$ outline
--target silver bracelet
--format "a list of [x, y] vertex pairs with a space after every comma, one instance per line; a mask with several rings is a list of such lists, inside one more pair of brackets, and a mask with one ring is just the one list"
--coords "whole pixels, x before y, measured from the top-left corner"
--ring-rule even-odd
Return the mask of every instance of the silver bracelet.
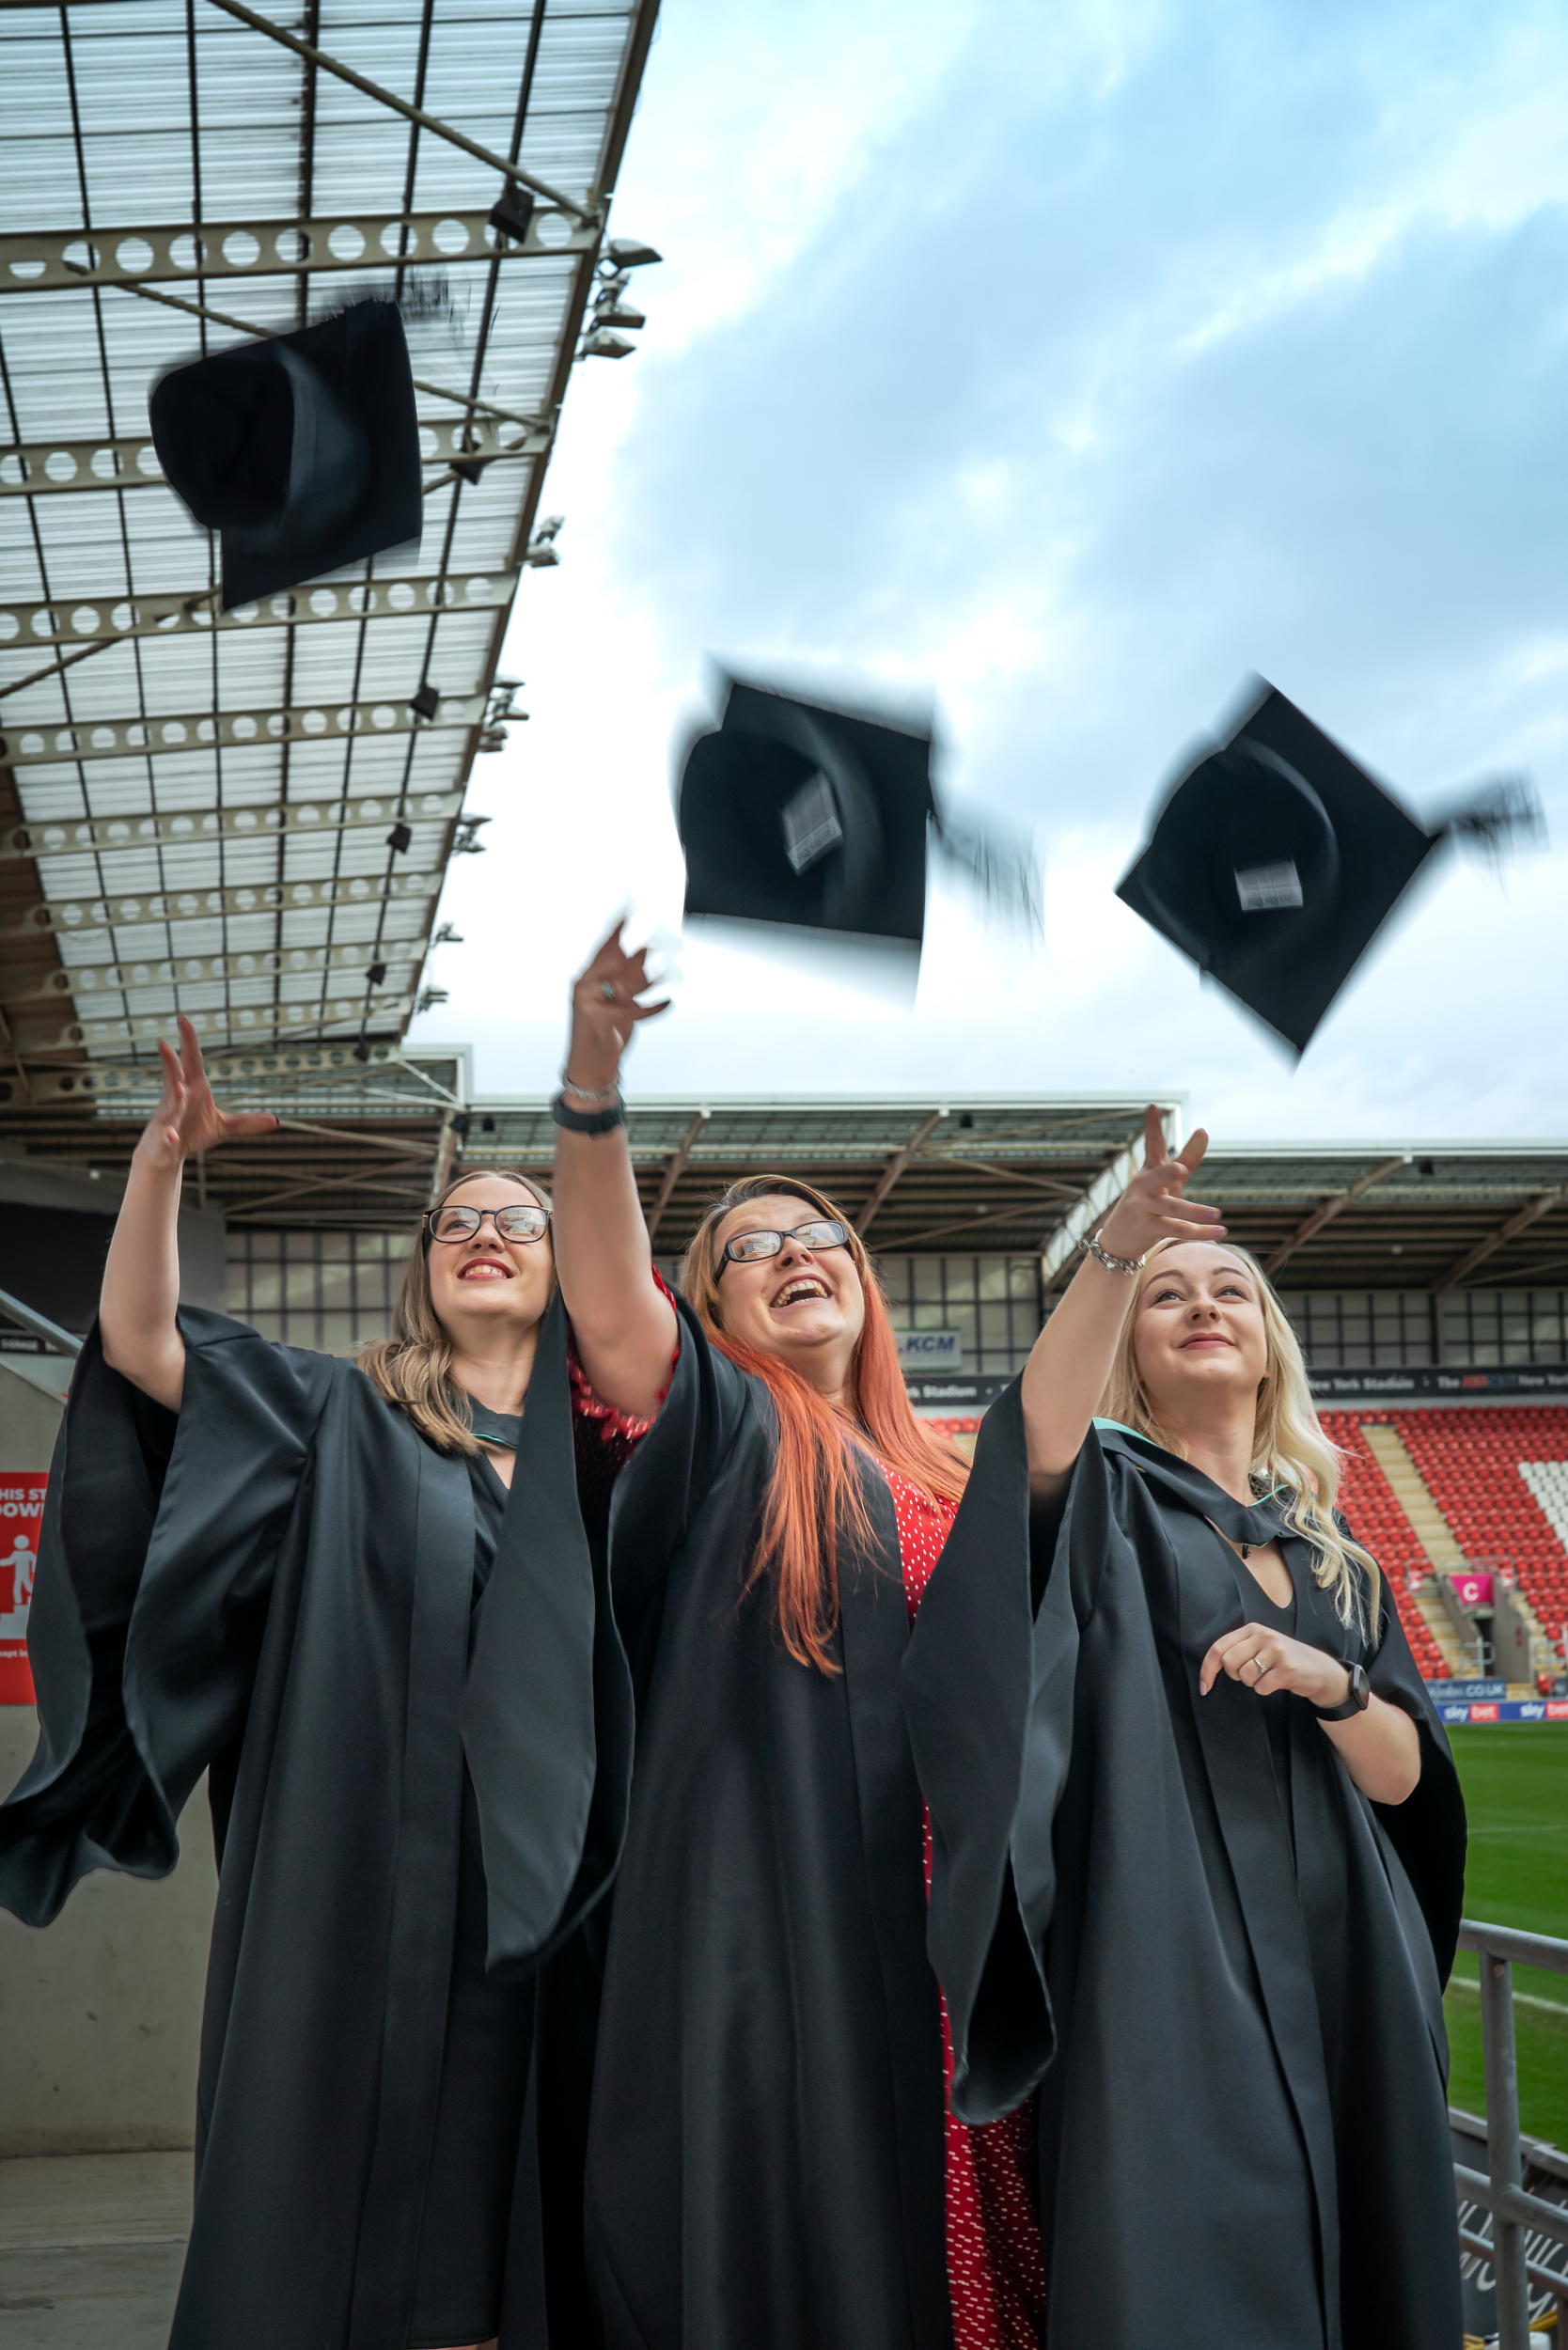
[[1078, 1248], [1092, 1257], [1109, 1272], [1125, 1276], [1135, 1275], [1143, 1269], [1147, 1261], [1146, 1254], [1135, 1260], [1123, 1259], [1111, 1254], [1103, 1248], [1095, 1238], [1085, 1234], [1079, 1236], [1075, 1244]]
[[560, 1074], [561, 1090], [572, 1098], [600, 1105], [620, 1099], [619, 1076], [607, 1087], [600, 1089], [585, 1089], [571, 1080], [563, 1065]]

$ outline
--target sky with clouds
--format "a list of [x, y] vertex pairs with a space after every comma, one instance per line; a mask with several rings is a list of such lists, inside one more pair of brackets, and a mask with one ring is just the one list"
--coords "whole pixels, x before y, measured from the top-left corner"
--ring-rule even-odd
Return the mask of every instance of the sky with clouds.
[[935, 708], [942, 788], [1034, 836], [1045, 873], [1043, 942], [989, 931], [936, 872], [917, 998], [904, 1001], [689, 933], [677, 948], [676, 1009], [642, 1033], [627, 1073], [633, 1092], [1187, 1091], [1194, 1117], [1228, 1137], [1560, 1136], [1568, 1131], [1568, 853], [1522, 856], [1501, 877], [1446, 854], [1331, 1013], [1299, 1066], [1112, 896], [1163, 783], [1259, 671], [1422, 811], [1498, 771], [1531, 775], [1555, 842], [1568, 840], [1568, 8], [1497, 0], [666, 0], [612, 223], [667, 257], [634, 281], [650, 321], [635, 358], [578, 368], [544, 504], [564, 514], [560, 569], [525, 574], [507, 652], [531, 719], [477, 768], [469, 805], [492, 816], [485, 856], [459, 861], [442, 906], [465, 937], [431, 965], [451, 1000], [416, 1025], [415, 1039], [472, 1041], [482, 1091], [543, 1091], [559, 1065], [569, 975], [621, 906], [644, 931], [679, 932], [683, 888], [670, 801], [672, 753], [701, 719], [711, 662], [854, 700]]

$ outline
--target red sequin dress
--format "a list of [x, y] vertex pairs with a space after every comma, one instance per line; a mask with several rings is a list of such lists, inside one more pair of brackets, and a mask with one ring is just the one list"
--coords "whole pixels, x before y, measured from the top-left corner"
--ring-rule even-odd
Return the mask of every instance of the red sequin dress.
[[[980, 2125], [962, 2124], [946, 2106], [953, 2069], [949, 2014], [943, 1998], [941, 2015], [945, 2075], [946, 2258], [955, 2350], [1039, 2350], [1045, 2342], [1045, 2284], [1040, 2224], [1034, 2098], [996, 2122]], [[579, 1467], [588, 1487], [605, 1489], [628, 1460], [652, 1422], [619, 1413], [596, 1396], [572, 1347], [570, 1358], [574, 1430]], [[894, 1504], [905, 1595], [911, 1626], [955, 1516], [955, 1506], [934, 1499], [893, 1471], [884, 1468]], [[929, 1815], [926, 1820], [924, 1865], [928, 1892], [932, 1860]]]

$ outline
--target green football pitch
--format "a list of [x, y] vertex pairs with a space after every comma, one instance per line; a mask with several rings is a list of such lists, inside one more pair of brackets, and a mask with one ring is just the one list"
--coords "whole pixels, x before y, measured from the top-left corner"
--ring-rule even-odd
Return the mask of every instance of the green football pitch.
[[[1455, 1728], [1450, 1733], [1466, 1796], [1469, 1828], [1465, 1909], [1466, 1917], [1568, 1939], [1568, 1724]], [[1568, 1976], [1517, 1966], [1513, 1971], [1521, 2119], [1525, 2131], [1568, 2150]], [[1450, 2102], [1474, 2114], [1485, 2109], [1476, 1958], [1461, 1952], [1445, 2003], [1452, 2059]]]

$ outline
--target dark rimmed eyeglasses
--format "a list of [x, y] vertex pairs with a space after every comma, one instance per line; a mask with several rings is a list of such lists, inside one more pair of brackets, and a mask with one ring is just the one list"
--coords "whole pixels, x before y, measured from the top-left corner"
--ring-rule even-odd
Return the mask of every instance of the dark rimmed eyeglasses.
[[811, 1220], [789, 1231], [756, 1230], [737, 1234], [725, 1244], [717, 1270], [720, 1278], [728, 1262], [746, 1263], [776, 1257], [792, 1238], [808, 1250], [820, 1251], [849, 1246], [849, 1229], [839, 1219]]
[[493, 1221], [498, 1238], [526, 1245], [541, 1240], [548, 1231], [551, 1219], [549, 1212], [538, 1205], [505, 1206], [497, 1211], [460, 1205], [445, 1205], [424, 1212], [423, 1222], [429, 1238], [452, 1245], [472, 1238], [480, 1231], [487, 1216]]

